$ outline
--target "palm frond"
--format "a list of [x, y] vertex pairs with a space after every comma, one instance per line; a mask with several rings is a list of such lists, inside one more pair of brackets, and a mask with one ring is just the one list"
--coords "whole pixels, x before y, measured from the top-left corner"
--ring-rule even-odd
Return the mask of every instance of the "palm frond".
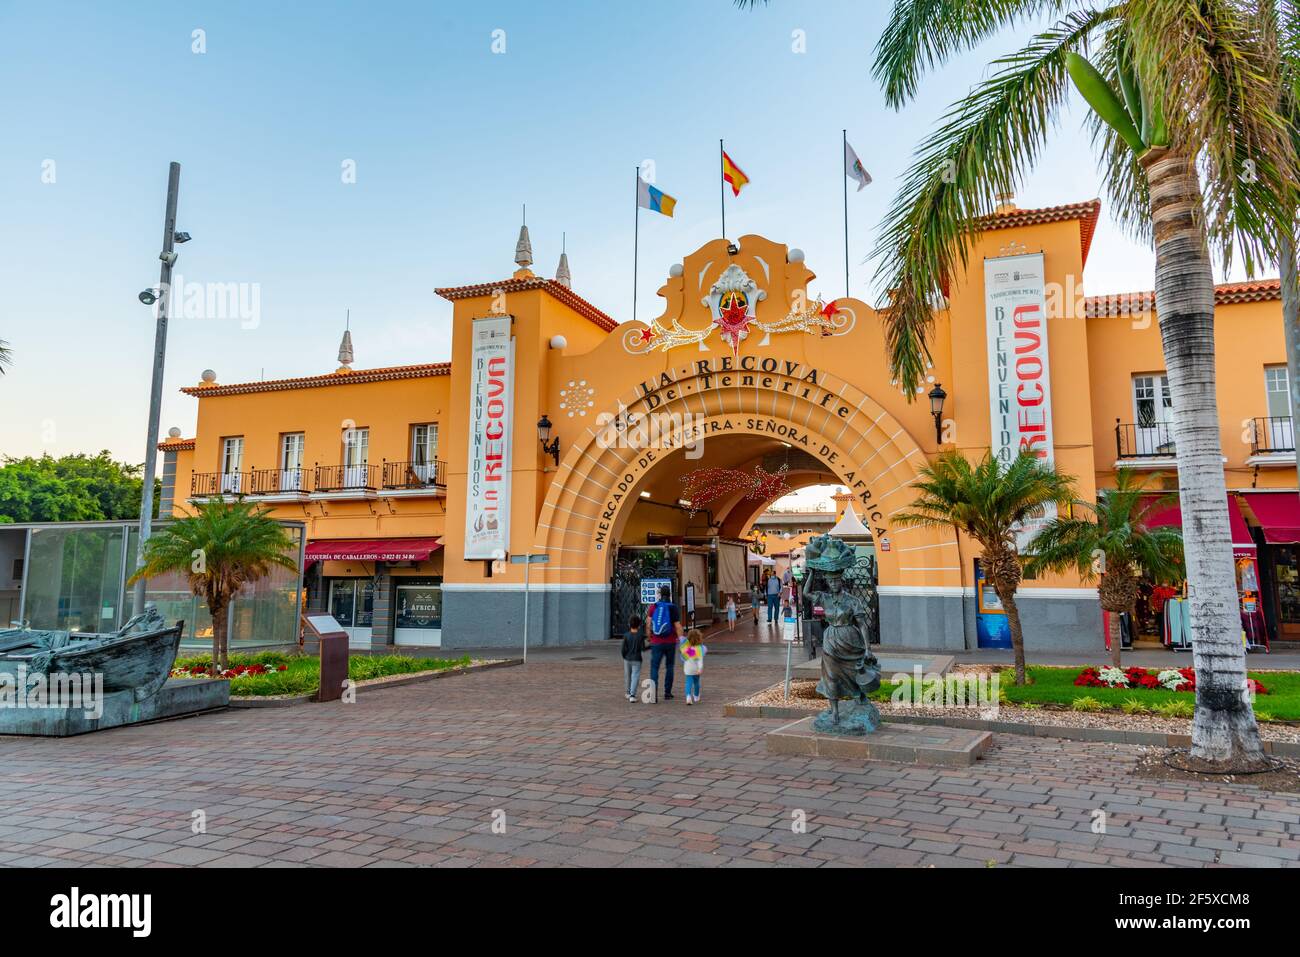
[[1276, 38], [1258, 0], [1145, 0], [1127, 5], [1126, 23], [1135, 69], [1144, 88], [1163, 101], [1174, 148], [1197, 160], [1204, 188], [1206, 234], [1225, 270], [1239, 253], [1248, 272], [1275, 253], [1277, 226], [1288, 219], [1295, 203], [1298, 172], [1287, 123], [1279, 108], [1281, 98]]
[[945, 452], [920, 470], [919, 477], [912, 485], [916, 497], [909, 509], [894, 515], [894, 522], [904, 526], [950, 526], [964, 532], [985, 546], [1013, 543], [1017, 526], [1040, 513], [1049, 502], [1064, 506], [1073, 499], [1073, 478], [1062, 475], [1033, 456], [1023, 454], [1006, 464], [987, 453], [974, 465], [959, 452]]
[[1011, 192], [1043, 148], [1069, 87], [1065, 69], [1065, 55], [1082, 47], [1095, 29], [1119, 16], [1121, 7], [1068, 15], [1051, 29], [1036, 36], [1026, 47], [994, 62], [995, 73], [949, 110], [939, 130], [920, 148], [889, 211], [873, 258], [880, 262], [891, 300], [883, 315], [891, 372], [911, 400], [925, 372], [929, 337], [934, 323], [934, 304], [946, 282], [966, 265], [970, 238], [979, 232], [981, 218], [993, 211], [998, 193]]
[[938, 66], [954, 54], [973, 47], [1005, 27], [1066, 5], [1065, 0], [896, 0], [889, 23], [875, 46], [873, 74], [883, 87], [887, 104], [897, 109], [915, 96], [924, 71]]

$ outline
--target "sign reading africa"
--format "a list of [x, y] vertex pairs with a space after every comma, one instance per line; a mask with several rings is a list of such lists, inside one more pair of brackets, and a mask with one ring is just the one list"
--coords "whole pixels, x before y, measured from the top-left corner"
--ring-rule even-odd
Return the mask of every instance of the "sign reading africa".
[[861, 468], [846, 463], [839, 450], [822, 441], [817, 435], [779, 420], [752, 414], [737, 413], [730, 416], [706, 420], [685, 430], [681, 435], [657, 448], [643, 450], [627, 463], [625, 473], [609, 490], [605, 504], [596, 520], [593, 543], [596, 550], [602, 550], [608, 542], [618, 510], [627, 498], [636, 494], [635, 489], [646, 472], [677, 448], [689, 446], [706, 438], [721, 438], [731, 435], [752, 434], [769, 435], [806, 450], [835, 472], [861, 504], [865, 520], [870, 523], [878, 540], [887, 535], [884, 512], [875, 502], [865, 479], [859, 477]]

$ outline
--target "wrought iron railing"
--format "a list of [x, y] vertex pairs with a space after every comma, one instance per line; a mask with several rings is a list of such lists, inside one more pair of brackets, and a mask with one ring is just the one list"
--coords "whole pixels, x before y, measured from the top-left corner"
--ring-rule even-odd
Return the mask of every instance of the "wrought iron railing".
[[249, 474], [249, 495], [263, 495], [308, 492], [309, 474], [306, 469], [298, 468], [286, 469], [254, 469]]
[[374, 465], [343, 465], [341, 466], [319, 466], [315, 467], [314, 488], [316, 492], [357, 491], [368, 490], [372, 491], [378, 489], [379, 467]]
[[215, 473], [191, 473], [191, 497], [208, 497], [220, 495], [242, 495], [247, 493], [249, 486], [249, 473], [239, 472], [219, 472]]
[[383, 467], [383, 488], [393, 490], [438, 489], [445, 488], [446, 463], [441, 460], [431, 462], [384, 462]]
[[1251, 435], [1251, 444], [1252, 454], [1261, 454], [1289, 452], [1293, 454], [1296, 450], [1293, 420], [1290, 416], [1273, 416], [1252, 418]]
[[1175, 444], [1172, 426], [1168, 423], [1155, 422], [1147, 424], [1141, 423], [1122, 423], [1117, 420], [1115, 429], [1117, 457], [1121, 459], [1168, 457], [1175, 456]]

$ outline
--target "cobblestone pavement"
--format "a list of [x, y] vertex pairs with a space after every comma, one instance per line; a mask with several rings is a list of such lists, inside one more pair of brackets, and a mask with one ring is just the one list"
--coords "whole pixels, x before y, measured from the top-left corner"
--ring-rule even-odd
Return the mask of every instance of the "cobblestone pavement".
[[[704, 702], [688, 708], [681, 697], [655, 705], [629, 704], [619, 692], [621, 669], [614, 646], [532, 654], [528, 665], [361, 694], [358, 703], [237, 711], [62, 740], [0, 738], [0, 865], [400, 866], [543, 865], [608, 866], [1076, 866], [1225, 865], [1300, 866], [1300, 798], [1237, 785], [1159, 783], [1131, 778], [1137, 747], [1001, 736], [988, 758], [965, 770], [768, 756], [761, 736], [777, 722], [723, 717], [723, 704], [779, 679], [783, 657], [774, 646], [717, 646], [704, 676]], [[1105, 834], [1092, 833], [1095, 810], [1106, 812]], [[206, 833], [191, 833], [196, 811], [206, 818]], [[791, 826], [806, 814], [806, 832]]]

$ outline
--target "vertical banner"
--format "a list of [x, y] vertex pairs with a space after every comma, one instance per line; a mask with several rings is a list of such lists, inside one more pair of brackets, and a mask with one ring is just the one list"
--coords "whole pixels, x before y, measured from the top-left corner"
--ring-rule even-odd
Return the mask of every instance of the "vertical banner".
[[[1043, 253], [985, 259], [985, 292], [992, 455], [1002, 463], [1010, 463], [1020, 452], [1028, 452], [1050, 467], [1054, 465], [1052, 416]], [[1056, 512], [1055, 505], [1049, 505], [1042, 516], [1023, 523], [1018, 538], [1022, 547]]]
[[472, 320], [471, 383], [465, 550], [464, 559], [492, 559], [509, 550], [512, 421], [513, 407], [514, 344], [511, 338], [511, 318], [506, 315]]

